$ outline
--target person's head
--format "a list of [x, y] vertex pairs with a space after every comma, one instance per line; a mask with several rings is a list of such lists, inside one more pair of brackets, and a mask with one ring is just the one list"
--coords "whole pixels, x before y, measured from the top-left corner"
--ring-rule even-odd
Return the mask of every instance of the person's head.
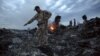
[[40, 13], [41, 10], [39, 6], [35, 6], [35, 9], [34, 10], [39, 13]]
[[83, 20], [87, 20], [87, 16], [85, 15], [83, 15], [82, 18]]
[[58, 15], [58, 16], [55, 17], [55, 22], [59, 23], [61, 18], [62, 17]]

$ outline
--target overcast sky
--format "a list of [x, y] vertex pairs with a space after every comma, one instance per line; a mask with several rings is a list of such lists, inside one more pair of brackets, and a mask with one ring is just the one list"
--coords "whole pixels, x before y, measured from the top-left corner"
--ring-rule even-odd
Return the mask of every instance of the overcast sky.
[[81, 18], [82, 16], [82, 15], [86, 14], [88, 16], [88, 20], [89, 19], [93, 17], [97, 17], [96, 16], [100, 17], [100, 0], [0, 0], [0, 28], [5, 28], [20, 29], [25, 29], [32, 28], [36, 27], [37, 22], [35, 21], [31, 24], [27, 26], [23, 26], [26, 22], [32, 18], [36, 13], [33, 9], [34, 9], [34, 6], [39, 5], [43, 10], [47, 10], [51, 12], [52, 12], [53, 15], [52, 16], [49, 21], [50, 22], [52, 22], [53, 21], [55, 16], [57, 15], [61, 15], [62, 17], [61, 24], [68, 25], [69, 21], [74, 19], [75, 17], [77, 21], [78, 22], [82, 22]]

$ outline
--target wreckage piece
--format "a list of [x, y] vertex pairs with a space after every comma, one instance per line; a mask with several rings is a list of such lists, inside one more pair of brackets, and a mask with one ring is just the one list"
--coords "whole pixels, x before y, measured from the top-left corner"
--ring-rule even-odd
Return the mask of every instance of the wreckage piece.
[[44, 45], [46, 46], [39, 46], [35, 48], [37, 48], [43, 53], [47, 55], [48, 56], [54, 56], [52, 49], [53, 48], [49, 48], [51, 47]]
[[100, 18], [99, 17], [93, 18], [89, 20], [85, 19], [88, 18], [84, 16], [83, 19], [85, 17], [83, 25], [82, 35], [87, 36], [85, 37], [91, 38], [95, 36], [100, 36]]

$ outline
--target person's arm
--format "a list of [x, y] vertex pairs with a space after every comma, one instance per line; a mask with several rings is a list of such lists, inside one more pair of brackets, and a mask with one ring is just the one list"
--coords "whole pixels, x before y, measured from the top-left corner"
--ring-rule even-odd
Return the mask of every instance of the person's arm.
[[35, 20], [36, 20], [37, 16], [36, 14], [34, 17], [25, 24], [23, 25], [25, 26], [31, 23]]
[[51, 17], [52, 13], [47, 11], [45, 11], [46, 16], [47, 18], [45, 19], [49, 19]]
[[47, 12], [49, 19], [51, 17], [52, 13], [51, 12]]

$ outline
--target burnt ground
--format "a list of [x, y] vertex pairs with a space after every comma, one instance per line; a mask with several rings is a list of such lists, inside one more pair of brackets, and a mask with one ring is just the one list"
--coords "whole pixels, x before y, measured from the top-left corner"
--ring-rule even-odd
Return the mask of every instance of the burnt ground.
[[49, 47], [35, 47], [37, 43], [36, 39], [33, 34], [36, 32], [31, 33], [27, 30], [22, 30], [6, 29], [0, 29], [0, 56], [47, 56], [46, 54], [48, 54], [48, 56], [96, 56], [100, 56], [100, 35], [90, 36], [88, 36], [88, 37], [81, 34], [80, 31], [72, 29], [64, 32], [61, 34], [48, 34], [49, 38], [48, 40], [49, 42]]

